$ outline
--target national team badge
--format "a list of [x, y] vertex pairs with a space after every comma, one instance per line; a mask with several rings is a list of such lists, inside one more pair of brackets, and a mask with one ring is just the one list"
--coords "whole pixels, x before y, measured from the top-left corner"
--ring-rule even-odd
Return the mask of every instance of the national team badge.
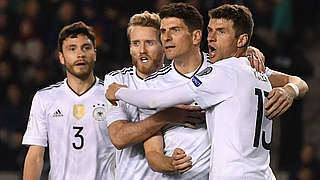
[[79, 120], [83, 117], [85, 113], [84, 109], [84, 105], [82, 104], [75, 104], [73, 110], [73, 114], [75, 118]]
[[106, 110], [104, 106], [102, 107], [96, 107], [93, 112], [93, 116], [95, 120], [99, 121], [103, 121], [106, 120]]
[[196, 74], [198, 75], [196, 76], [201, 76], [206, 75], [212, 72], [213, 68], [212, 67], [208, 67], [206, 68], [200, 72]]

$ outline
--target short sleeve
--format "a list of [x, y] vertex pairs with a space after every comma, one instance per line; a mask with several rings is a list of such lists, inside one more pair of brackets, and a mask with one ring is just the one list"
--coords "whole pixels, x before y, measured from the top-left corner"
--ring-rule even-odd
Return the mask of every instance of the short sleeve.
[[112, 84], [114, 82], [120, 83], [116, 80], [115, 76], [114, 76], [107, 74], [105, 76], [104, 82], [104, 86], [105, 92], [106, 92], [110, 84]]
[[107, 117], [106, 116], [107, 124], [108, 126], [114, 122], [120, 120], [128, 120], [129, 118], [127, 114], [127, 109], [126, 105], [123, 101], [119, 101], [118, 104], [118, 106], [115, 106], [111, 105], [108, 101]]
[[47, 147], [47, 128], [46, 113], [44, 105], [41, 103], [43, 103], [39, 93], [36, 93], [36, 94], [33, 99], [30, 112], [27, 128], [23, 138], [22, 144], [27, 145], [35, 145], [40, 146]]

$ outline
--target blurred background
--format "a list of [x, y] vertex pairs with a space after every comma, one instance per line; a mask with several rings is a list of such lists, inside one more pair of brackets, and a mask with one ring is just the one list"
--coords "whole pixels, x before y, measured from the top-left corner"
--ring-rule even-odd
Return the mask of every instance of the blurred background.
[[[310, 90], [303, 100], [296, 100], [290, 110], [274, 123], [271, 164], [278, 180], [319, 180], [320, 136], [320, 23], [320, 0], [187, 0], [183, 1], [167, 0], [136, 0], [132, 1], [116, 0], [0, 0], [0, 180], [20, 179], [27, 148], [21, 145], [21, 140], [26, 127], [32, 98], [37, 90], [64, 79], [65, 75], [57, 57], [57, 40], [60, 29], [64, 26], [76, 21], [81, 20], [94, 27], [97, 35], [97, 60], [95, 74], [103, 79], [104, 75], [112, 70], [121, 69], [125, 66], [130, 66], [131, 62], [126, 34], [126, 29], [129, 17], [136, 13], [140, 13], [145, 10], [156, 12], [162, 5], [172, 2], [188, 2], [197, 7], [204, 17], [205, 21], [202, 50], [207, 52], [206, 41], [206, 26], [208, 22], [207, 11], [225, 3], [246, 5], [252, 11], [255, 22], [254, 34], [251, 44], [261, 50], [266, 58], [266, 67], [301, 77], [308, 83]], [[44, 169], [42, 179], [46, 179], [50, 164], [46, 163]]]

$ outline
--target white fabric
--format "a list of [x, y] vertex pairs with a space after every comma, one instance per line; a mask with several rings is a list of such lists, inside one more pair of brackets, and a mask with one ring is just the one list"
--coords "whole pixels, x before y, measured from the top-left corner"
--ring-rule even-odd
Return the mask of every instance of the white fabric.
[[[184, 150], [188, 156], [192, 156], [193, 167], [188, 171], [180, 175], [176, 173], [171, 173], [162, 175], [167, 179], [178, 179], [185, 180], [204, 179], [208, 179], [209, 170], [210, 150], [211, 147], [207, 130], [205, 123], [198, 125], [198, 129], [192, 129], [187, 127], [181, 126], [168, 126], [163, 129], [164, 137], [164, 141], [165, 145], [164, 150], [166, 156], [172, 156], [175, 148], [180, 148]], [[160, 72], [160, 71], [153, 75], [155, 77], [145, 81], [147, 86], [152, 89], [166, 89], [170, 87], [175, 87], [175, 86], [184, 84], [190, 81], [190, 77], [204, 69], [212, 63], [207, 62], [210, 58], [206, 53], [201, 54], [203, 58], [202, 63], [197, 70], [188, 76], [180, 74], [174, 67], [174, 59], [169, 67], [163, 68], [168, 70], [164, 72]], [[171, 96], [177, 96], [177, 92], [172, 92], [169, 96], [165, 97], [161, 97], [161, 101], [170, 101]], [[190, 101], [188, 102], [183, 102], [186, 104], [196, 105]], [[145, 116], [149, 116], [150, 111], [140, 111], [148, 114]], [[181, 94], [180, 99], [185, 98], [185, 94]]]
[[265, 75], [266, 73], [267, 77], [270, 77], [272, 75], [273, 71], [273, 70], [267, 67], [265, 69]]
[[[161, 174], [153, 171], [151, 169], [148, 165], [145, 155], [142, 142], [135, 145], [129, 146], [121, 150], [116, 150], [116, 180], [141, 180], [145, 179], [156, 180], [160, 179]], [[144, 81], [136, 75], [136, 67], [131, 67], [129, 68], [125, 68], [121, 70], [112, 72], [105, 76], [105, 91], [111, 83], [116, 82], [120, 84], [124, 84], [133, 89], [146, 88]], [[126, 120], [129, 122], [136, 122], [140, 120], [138, 108], [136, 107], [120, 101], [118, 106], [109, 106], [108, 110], [107, 115], [108, 126], [114, 122], [120, 120]]]
[[[187, 83], [183, 84], [173, 88], [167, 89], [141, 89], [121, 88], [116, 92], [116, 98], [122, 101], [124, 101], [133, 106], [136, 106], [144, 109], [142, 110], [144, 114], [143, 115], [144, 117], [149, 116], [146, 113], [145, 109], [166, 109], [164, 108], [170, 107], [181, 104], [190, 104], [194, 101], [193, 100], [191, 95], [187, 94], [188, 92], [186, 88], [187, 84]], [[153, 114], [155, 110], [152, 110], [149, 113]]]
[[[267, 100], [266, 96], [271, 89], [271, 85], [265, 74], [256, 72], [249, 64], [249, 61], [245, 58], [231, 58], [217, 62], [209, 67], [203, 75], [199, 75], [195, 77], [186, 85], [173, 89], [161, 91], [145, 91], [143, 97], [152, 103], [158, 100], [153, 96], [156, 92], [158, 96], [164, 97], [174, 92], [178, 96], [171, 96], [175, 99], [169, 101], [173, 103], [166, 106], [171, 106], [182, 103], [179, 98], [181, 94], [190, 93], [195, 101], [203, 108], [207, 108], [206, 117], [207, 125], [210, 139], [213, 145], [211, 150], [210, 169], [210, 179], [233, 180], [261, 179], [266, 180], [274, 180], [275, 178], [269, 165], [270, 161], [269, 151], [267, 145], [271, 141], [272, 121], [263, 116], [265, 111], [263, 107]], [[138, 99], [141, 91], [132, 92]], [[119, 96], [121, 99], [125, 98], [120, 92]], [[188, 95], [183, 101], [190, 100]], [[156, 106], [162, 105], [158, 102]], [[261, 112], [260, 117], [257, 112]], [[125, 92], [126, 88], [121, 91]]]
[[[266, 76], [256, 72], [250, 67], [249, 62], [246, 58], [231, 58], [217, 62], [211, 66], [213, 71], [209, 74], [195, 77], [199, 80], [194, 79], [189, 84], [190, 91], [195, 100], [203, 108], [207, 108], [207, 124], [209, 131], [211, 141], [214, 142], [214, 147], [211, 152], [211, 166], [210, 179], [233, 180], [261, 179], [272, 180], [275, 178], [269, 166], [270, 160], [269, 150], [263, 147], [262, 142], [268, 143], [271, 142], [272, 121], [268, 119], [264, 116], [264, 104], [267, 100], [266, 95], [271, 89], [271, 85]], [[261, 112], [261, 118], [257, 117], [257, 113], [260, 107]], [[261, 103], [259, 107], [258, 103], [259, 96], [262, 99]], [[254, 147], [254, 140], [257, 139], [257, 147]], [[261, 120], [261, 124], [258, 123], [259, 119]], [[261, 126], [261, 131], [257, 131]]]
[[76, 95], [67, 85], [66, 80], [39, 91], [34, 96], [31, 108], [28, 126], [24, 136], [22, 144], [27, 145], [33, 145], [46, 147], [49, 146], [50, 168], [49, 179], [93, 179], [101, 179], [114, 180], [115, 156], [115, 150], [109, 138], [108, 134], [107, 123], [105, 119], [107, 102], [104, 97], [103, 81], [96, 78], [96, 83], [86, 92], [80, 96]]

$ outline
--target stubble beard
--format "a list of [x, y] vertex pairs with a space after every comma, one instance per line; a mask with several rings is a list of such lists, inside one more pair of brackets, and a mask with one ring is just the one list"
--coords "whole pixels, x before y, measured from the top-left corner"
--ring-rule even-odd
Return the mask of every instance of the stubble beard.
[[73, 76], [82, 80], [84, 80], [88, 79], [91, 74], [93, 71], [95, 65], [94, 62], [86, 64], [88, 65], [88, 67], [86, 71], [83, 71], [77, 72], [73, 69], [75, 69], [75, 65], [64, 65], [65, 70], [66, 68], [67, 73], [71, 74]]
[[159, 64], [154, 62], [154, 60], [151, 64], [143, 65], [136, 62], [138, 61], [134, 61], [133, 64], [139, 72], [148, 76], [149, 75], [155, 72], [159, 69], [160, 65]]

